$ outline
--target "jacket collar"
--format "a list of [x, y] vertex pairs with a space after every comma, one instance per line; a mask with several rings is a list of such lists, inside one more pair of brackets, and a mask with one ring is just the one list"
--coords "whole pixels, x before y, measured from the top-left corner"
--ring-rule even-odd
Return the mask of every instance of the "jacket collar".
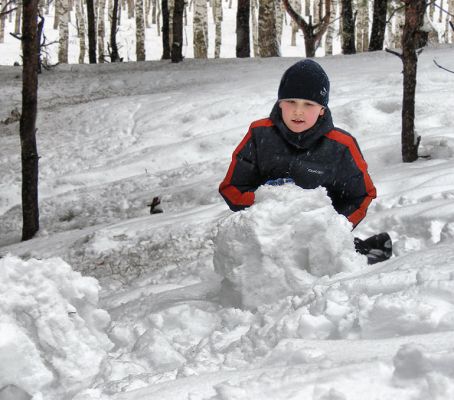
[[309, 149], [322, 137], [334, 128], [331, 115], [329, 108], [325, 108], [325, 112], [323, 116], [320, 116], [315, 125], [310, 129], [298, 134], [293, 132], [289, 129], [287, 127], [283, 121], [281, 110], [279, 106], [279, 102], [276, 102], [269, 116], [283, 138], [290, 144], [300, 149]]

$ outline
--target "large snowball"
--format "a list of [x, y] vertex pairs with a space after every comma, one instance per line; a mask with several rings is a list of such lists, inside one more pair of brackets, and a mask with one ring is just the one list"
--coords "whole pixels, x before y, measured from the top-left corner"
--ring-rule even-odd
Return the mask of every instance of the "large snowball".
[[365, 257], [357, 254], [354, 249], [352, 227], [346, 218], [335, 211], [325, 189], [304, 190], [292, 184], [281, 186], [262, 186], [256, 192], [255, 205], [245, 210], [231, 215], [221, 221], [215, 243], [214, 263], [216, 271], [224, 277], [222, 298], [233, 305], [249, 308], [255, 308], [261, 304], [273, 302], [288, 295], [301, 294], [308, 290], [318, 277], [328, 276], [345, 271], [352, 271], [365, 265]]

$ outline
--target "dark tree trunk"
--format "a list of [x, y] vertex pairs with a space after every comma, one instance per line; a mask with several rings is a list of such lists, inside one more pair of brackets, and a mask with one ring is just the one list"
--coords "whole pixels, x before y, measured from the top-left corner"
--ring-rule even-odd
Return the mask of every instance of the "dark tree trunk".
[[184, 0], [175, 0], [173, 19], [173, 39], [171, 55], [171, 62], [176, 63], [181, 62], [183, 59], [182, 49], [183, 45], [183, 24], [184, 4]]
[[86, 0], [87, 10], [88, 33], [89, 49], [89, 62], [95, 64], [97, 63], [96, 56], [96, 23], [94, 7], [94, 0]]
[[250, 27], [249, 23], [250, 17], [250, 0], [238, 0], [238, 5], [236, 21], [236, 33], [237, 37], [236, 50], [236, 57], [243, 58], [250, 57]]
[[401, 135], [402, 145], [402, 157], [404, 162], [414, 162], [418, 157], [418, 150], [420, 138], [416, 136], [414, 128], [415, 110], [415, 97], [417, 77], [417, 54], [416, 50], [420, 47], [421, 35], [420, 29], [423, 25], [423, 21], [426, 4], [425, 0], [405, 0], [405, 22], [402, 40], [403, 83], [402, 129]]
[[328, 28], [330, 22], [331, 0], [325, 0], [325, 16], [321, 18], [319, 24], [313, 25], [312, 20], [312, 16], [309, 16], [309, 23], [307, 23], [303, 17], [296, 12], [290, 4], [288, 0], [283, 0], [284, 6], [287, 12], [303, 32], [305, 44], [306, 57], [315, 57], [316, 50], [320, 43], [322, 37]]
[[162, 59], [167, 60], [171, 58], [170, 39], [169, 13], [168, 4], [168, 0], [162, 0], [161, 4], [162, 12], [162, 34], [163, 48], [163, 52]]
[[113, 6], [111, 20], [111, 29], [110, 36], [111, 52], [110, 59], [111, 57], [111, 62], [115, 62], [120, 61], [120, 59], [118, 51], [118, 47], [116, 39], [117, 28], [118, 24], [118, 4], [119, 0], [113, 0]]
[[375, 0], [374, 3], [373, 18], [371, 34], [369, 46], [369, 51], [379, 51], [383, 50], [386, 26], [386, 20], [388, 0]]
[[352, 4], [352, 0], [341, 0], [342, 30], [342, 53], [347, 55], [356, 53], [355, 38], [355, 27], [353, 15]]
[[20, 122], [21, 155], [22, 167], [22, 205], [23, 221], [22, 240], [27, 240], [32, 238], [39, 229], [38, 186], [38, 157], [36, 141], [36, 131], [38, 79], [38, 63], [39, 43], [37, 17], [38, 19], [38, 0], [23, 0], [22, 49], [23, 47], [22, 104], [22, 112]]

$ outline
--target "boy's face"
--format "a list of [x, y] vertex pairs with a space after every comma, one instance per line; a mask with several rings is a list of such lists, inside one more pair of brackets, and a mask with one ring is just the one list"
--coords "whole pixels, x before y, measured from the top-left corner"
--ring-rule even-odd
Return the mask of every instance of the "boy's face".
[[282, 117], [285, 124], [293, 133], [300, 133], [309, 129], [314, 126], [319, 116], [324, 114], [324, 108], [319, 104], [310, 100], [298, 99], [284, 99], [279, 102], [279, 105], [282, 111]]

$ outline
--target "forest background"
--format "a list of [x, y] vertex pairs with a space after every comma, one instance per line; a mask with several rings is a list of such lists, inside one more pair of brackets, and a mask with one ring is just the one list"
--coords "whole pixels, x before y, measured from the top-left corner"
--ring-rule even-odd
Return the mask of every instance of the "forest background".
[[[115, 49], [114, 60], [132, 61], [170, 58], [173, 20], [177, 0], [41, 0], [39, 4], [39, 13], [44, 25], [41, 41], [44, 46], [42, 58], [45, 66], [60, 63], [110, 62]], [[183, 1], [182, 28], [182, 56], [189, 58], [217, 58], [271, 56], [306, 56], [302, 30], [286, 10], [286, 2], [270, 0], [208, 0]], [[304, 20], [314, 34], [324, 33], [317, 41], [316, 55], [321, 56], [333, 54], [361, 52], [369, 50], [374, 19], [378, 7], [386, 7], [386, 28], [381, 47], [400, 48], [404, 21], [404, 11], [403, 2], [395, 0], [366, 1], [362, 0], [333, 0], [329, 2], [314, 0], [292, 0], [288, 3]], [[20, 41], [22, 17], [22, 2], [18, 0], [0, 0], [0, 64], [9, 65], [20, 62]], [[427, 9], [424, 25], [429, 34], [429, 43], [452, 43], [454, 32], [448, 24], [453, 20], [454, 0], [431, 1]], [[89, 17], [89, 2], [93, 2], [93, 23]], [[248, 37], [250, 45], [243, 41], [244, 31]], [[330, 17], [325, 19], [329, 7]], [[90, 50], [90, 39], [94, 49]], [[94, 56], [90, 57], [90, 51], [94, 52]]]

